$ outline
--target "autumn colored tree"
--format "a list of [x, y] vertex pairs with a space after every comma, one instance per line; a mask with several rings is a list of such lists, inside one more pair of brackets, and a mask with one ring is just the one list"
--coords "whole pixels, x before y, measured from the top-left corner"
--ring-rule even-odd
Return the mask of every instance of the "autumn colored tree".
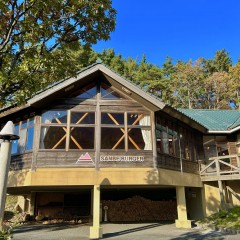
[[230, 108], [230, 102], [233, 97], [233, 78], [229, 72], [232, 67], [232, 62], [228, 52], [224, 49], [216, 52], [214, 58], [209, 60], [204, 60], [205, 75], [204, 82], [204, 94], [202, 107], [212, 109], [226, 109]]
[[194, 62], [190, 60], [186, 62], [186, 63], [182, 61], [178, 61], [174, 68], [175, 71], [171, 75], [170, 84], [170, 88], [172, 93], [172, 97], [171, 104], [176, 107], [187, 108], [201, 108], [201, 103], [202, 89], [203, 85], [202, 83], [204, 75], [203, 66], [203, 60], [204, 59], [200, 58]]
[[230, 101], [232, 101], [232, 107], [237, 107], [240, 111], [240, 59], [236, 64], [229, 69], [229, 72], [231, 76], [232, 80], [232, 89], [231, 91], [232, 95]]
[[1, 0], [0, 5], [0, 89], [1, 93], [0, 97], [0, 101], [2, 105], [10, 101], [23, 101], [28, 97], [51, 82], [76, 73], [77, 67], [68, 60], [72, 58], [73, 50], [87, 49], [99, 40], [107, 40], [115, 27], [116, 10], [112, 8], [112, 4], [111, 0], [104, 0], [100, 1], [96, 0], [54, 0], [50, 1], [42, 0]]
[[206, 99], [207, 102], [206, 107], [210, 109], [230, 109], [230, 105], [229, 104], [232, 97], [232, 88], [233, 84], [232, 79], [229, 73], [223, 71], [221, 72], [216, 72], [211, 75], [204, 80], [204, 86], [207, 98]]

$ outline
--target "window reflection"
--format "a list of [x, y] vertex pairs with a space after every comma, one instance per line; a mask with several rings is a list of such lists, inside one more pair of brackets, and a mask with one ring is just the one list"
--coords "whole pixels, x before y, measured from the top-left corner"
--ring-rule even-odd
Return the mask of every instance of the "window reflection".
[[88, 99], [95, 98], [97, 93], [97, 86], [95, 82], [94, 82], [90, 84], [70, 94], [69, 93], [69, 98], [84, 99]]
[[[18, 138], [17, 140], [13, 140], [12, 143], [12, 152], [10, 153], [14, 154], [18, 153]], [[16, 125], [15, 123], [14, 129], [14, 133], [15, 135], [19, 136], [19, 123], [17, 123]]]
[[65, 149], [66, 141], [66, 132], [63, 127], [51, 126], [47, 127], [42, 127], [41, 131], [40, 144], [40, 149]]
[[193, 161], [197, 159], [195, 158], [200, 155], [197, 153], [198, 148], [194, 149], [195, 148], [193, 147], [198, 145], [198, 141], [202, 141], [196, 136], [195, 136], [193, 132], [184, 127], [180, 126], [173, 122], [164, 118], [164, 117], [157, 116], [156, 121], [156, 136], [157, 142], [156, 140], [157, 152], [162, 153]]
[[124, 98], [122, 94], [119, 92], [114, 90], [112, 86], [106, 83], [102, 82], [100, 88], [101, 98], [110, 99], [120, 99]]
[[14, 128], [15, 134], [19, 136], [19, 139], [17, 140], [12, 141], [12, 154], [20, 154], [25, 152], [26, 151], [32, 150], [33, 145], [34, 133], [34, 118], [30, 118], [32, 119], [27, 119], [16, 124], [15, 124]]
[[91, 112], [71, 112], [71, 124], [95, 124], [95, 113]]
[[51, 111], [44, 112], [42, 115], [42, 123], [48, 124], [52, 123], [56, 123], [58, 124], [63, 123], [67, 123], [67, 112], [64, 110], [49, 110]]
[[81, 149], [79, 150], [86, 149], [94, 149], [94, 128], [92, 127], [85, 127], [79, 128], [81, 127], [76, 127], [71, 129], [70, 142], [69, 148], [72, 149]]

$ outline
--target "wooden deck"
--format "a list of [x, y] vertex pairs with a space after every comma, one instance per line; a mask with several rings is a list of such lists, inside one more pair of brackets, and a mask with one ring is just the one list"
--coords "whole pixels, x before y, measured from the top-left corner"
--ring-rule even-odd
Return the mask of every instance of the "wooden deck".
[[202, 182], [203, 181], [208, 181], [229, 180], [239, 180], [240, 178], [240, 160], [239, 155], [235, 154], [233, 155], [229, 155], [214, 157], [210, 158], [208, 162], [199, 164], [199, 170]]

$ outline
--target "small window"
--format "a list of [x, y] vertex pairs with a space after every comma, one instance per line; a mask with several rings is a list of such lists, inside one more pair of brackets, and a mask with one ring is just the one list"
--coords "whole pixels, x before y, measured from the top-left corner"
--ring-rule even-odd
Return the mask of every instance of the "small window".
[[95, 124], [95, 113], [91, 112], [71, 112], [71, 124]]
[[124, 125], [124, 113], [113, 113], [109, 112], [111, 113], [102, 113], [101, 118], [101, 124], [119, 125]]
[[106, 99], [124, 99], [125, 97], [119, 92], [114, 89], [113, 88], [113, 87], [103, 82], [100, 87], [101, 98]]
[[64, 110], [49, 110], [51, 111], [47, 111], [42, 114], [42, 123], [47, 124], [55, 124], [53, 123], [58, 124], [67, 123], [67, 112]]
[[69, 98], [84, 99], [88, 99], [95, 98], [97, 93], [97, 86], [95, 82], [92, 83], [82, 88], [77, 91], [76, 91], [69, 95]]

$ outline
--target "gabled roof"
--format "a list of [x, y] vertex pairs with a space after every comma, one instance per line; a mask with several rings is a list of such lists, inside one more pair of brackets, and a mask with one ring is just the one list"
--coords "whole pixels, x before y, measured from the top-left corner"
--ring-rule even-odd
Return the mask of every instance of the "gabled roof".
[[203, 126], [207, 128], [209, 133], [231, 133], [240, 129], [240, 111], [238, 110], [220, 110], [198, 109], [177, 109], [181, 112], [197, 122]]
[[41, 106], [44, 101], [50, 101], [61, 95], [65, 94], [70, 89], [74, 87], [75, 88], [88, 81], [89, 79], [94, 80], [95, 77], [102, 75], [111, 83], [115, 84], [127, 95], [134, 99], [134, 98], [145, 102], [149, 108], [155, 111], [163, 109], [165, 105], [162, 101], [155, 96], [145, 91], [136, 85], [132, 82], [124, 78], [103, 64], [99, 60], [97, 62], [83, 69], [77, 73], [76, 77], [72, 77], [65, 79], [59, 81], [49, 86], [45, 89], [35, 94], [32, 98], [27, 100], [26, 103], [20, 106], [11, 106], [1, 109], [0, 110], [0, 117], [3, 117], [18, 111], [24, 109], [31, 107], [37, 107]]
[[79, 81], [81, 81], [85, 78], [100, 72], [111, 82], [113, 81], [117, 83], [121, 88], [124, 92], [130, 95], [134, 98], [135, 97], [141, 98], [145, 100], [150, 104], [157, 109], [161, 109], [166, 105], [162, 101], [153, 95], [145, 91], [138, 86], [126, 79], [121, 76], [100, 62], [98, 60], [97, 62], [82, 70], [78, 73], [76, 77], [69, 78], [65, 80], [62, 80], [50, 86], [45, 90], [38, 93], [32, 98], [27, 101], [27, 104], [32, 105], [45, 98], [62, 90], [66, 90], [66, 89], [74, 84]]
[[35, 109], [42, 108], [43, 104], [48, 105], [50, 102], [62, 97], [70, 90], [80, 87], [89, 82], [94, 80], [99, 77], [104, 77], [108, 81], [114, 86], [123, 92], [131, 98], [134, 99], [148, 108], [155, 112], [161, 110], [185, 123], [202, 132], [206, 132], [206, 127], [194, 119], [188, 117], [188, 115], [181, 112], [164, 103], [160, 99], [146, 91], [142, 89], [137, 85], [130, 81], [124, 78], [103, 64], [99, 60], [97, 62], [83, 69], [78, 73], [76, 77], [70, 77], [70, 78], [61, 80], [51, 85], [46, 89], [39, 92], [33, 97], [25, 102], [26, 104], [19, 106], [8, 107], [0, 110], [0, 117], [6, 117], [9, 115], [28, 108]]

